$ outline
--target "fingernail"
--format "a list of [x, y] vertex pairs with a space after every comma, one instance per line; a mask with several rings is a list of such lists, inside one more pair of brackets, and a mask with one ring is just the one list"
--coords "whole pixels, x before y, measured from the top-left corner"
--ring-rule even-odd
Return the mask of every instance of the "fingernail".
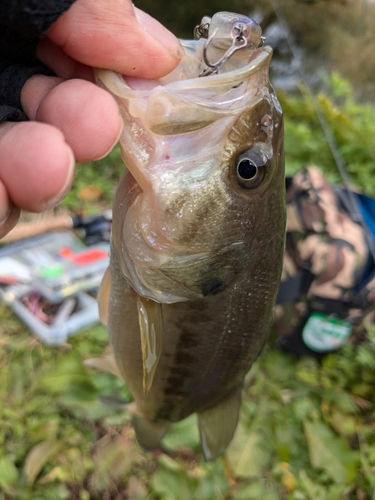
[[71, 148], [67, 146], [68, 151], [70, 156], [70, 163], [67, 176], [66, 181], [63, 188], [61, 189], [59, 193], [52, 198], [49, 199], [44, 202], [41, 207], [41, 211], [45, 211], [50, 209], [54, 207], [60, 203], [65, 197], [68, 193], [70, 189], [74, 179], [75, 171], [75, 158]]
[[5, 222], [8, 217], [11, 208], [10, 207], [9, 201], [4, 203], [0, 210], [0, 226]]
[[149, 15], [143, 11], [135, 7], [134, 9], [136, 17], [139, 23], [146, 32], [150, 35], [158, 42], [171, 52], [179, 59], [183, 58], [184, 51], [181, 45], [176, 37], [168, 30], [161, 24]]
[[6, 190], [4, 185], [0, 182], [0, 198], [1, 202], [0, 209], [0, 226], [4, 225], [8, 218], [12, 209], [13, 205]]
[[13, 229], [16, 225], [19, 219], [20, 213], [20, 209], [11, 203], [7, 205], [3, 211], [4, 213], [0, 214], [1, 219], [0, 220], [0, 238], [2, 238]]

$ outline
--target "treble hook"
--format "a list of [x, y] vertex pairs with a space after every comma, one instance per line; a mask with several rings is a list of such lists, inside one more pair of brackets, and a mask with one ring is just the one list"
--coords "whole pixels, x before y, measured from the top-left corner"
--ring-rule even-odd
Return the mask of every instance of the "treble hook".
[[212, 41], [216, 33], [216, 30], [208, 39], [203, 50], [203, 55], [204, 61], [207, 66], [204, 70], [199, 76], [206, 76], [212, 74], [218, 73], [220, 68], [235, 52], [247, 46], [247, 42], [246, 38], [242, 35], [242, 31], [240, 34], [233, 38], [231, 45], [221, 58], [215, 63], [211, 63], [208, 59], [207, 54], [207, 50], [209, 45]]
[[208, 38], [209, 34], [209, 29], [211, 21], [211, 18], [208, 16], [204, 16], [202, 19], [201, 24], [196, 26], [194, 30], [194, 38], [198, 40], [198, 39], [203, 38]]

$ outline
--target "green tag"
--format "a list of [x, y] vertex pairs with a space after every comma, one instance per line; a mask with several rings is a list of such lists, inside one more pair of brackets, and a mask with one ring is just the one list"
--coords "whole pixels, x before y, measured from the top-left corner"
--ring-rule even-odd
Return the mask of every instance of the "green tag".
[[309, 317], [302, 332], [302, 337], [306, 346], [317, 352], [327, 352], [336, 350], [342, 347], [346, 342], [351, 332], [352, 325], [348, 321], [317, 312], [313, 312]]
[[48, 266], [45, 266], [40, 269], [40, 276], [46, 279], [51, 279], [59, 277], [63, 275], [64, 273], [64, 267], [60, 264], [56, 263]]

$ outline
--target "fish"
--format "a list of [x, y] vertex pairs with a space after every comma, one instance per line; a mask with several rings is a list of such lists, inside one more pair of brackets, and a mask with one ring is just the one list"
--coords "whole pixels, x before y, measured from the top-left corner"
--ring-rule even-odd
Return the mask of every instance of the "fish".
[[98, 297], [101, 319], [107, 326], [117, 366], [134, 399], [133, 422], [138, 442], [146, 451], [157, 448], [170, 425], [196, 413], [204, 458], [211, 461], [224, 452], [233, 437], [238, 421], [244, 377], [264, 347], [268, 337], [282, 268], [285, 228], [285, 194], [282, 109], [269, 79], [269, 66], [273, 49], [262, 43], [260, 26], [242, 14], [219, 12], [200, 26], [200, 39], [181, 41], [185, 54], [175, 71], [158, 80], [144, 80], [126, 77], [107, 70], [96, 70], [97, 82], [116, 98], [124, 124], [120, 142], [125, 168], [114, 197], [110, 260]]

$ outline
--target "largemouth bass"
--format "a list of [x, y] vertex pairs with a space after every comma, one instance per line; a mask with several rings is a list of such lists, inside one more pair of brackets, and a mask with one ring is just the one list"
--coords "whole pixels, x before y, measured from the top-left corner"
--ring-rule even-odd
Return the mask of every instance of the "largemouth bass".
[[244, 377], [264, 347], [272, 320], [272, 313], [282, 267], [285, 225], [282, 111], [269, 80], [268, 71], [273, 49], [262, 45], [261, 28], [248, 17], [229, 13], [218, 13], [198, 27], [199, 40], [182, 42], [186, 54], [175, 71], [157, 81], [141, 81], [100, 69], [97, 74], [99, 84], [111, 92], [118, 102], [124, 125], [120, 143], [126, 168], [114, 198], [110, 270], [105, 276], [100, 292], [100, 309], [108, 328], [117, 365], [135, 401], [134, 425], [139, 443], [146, 449], [154, 449], [158, 445], [171, 422], [177, 422], [197, 412], [203, 454], [208, 461], [223, 452], [232, 439], [237, 423]]

